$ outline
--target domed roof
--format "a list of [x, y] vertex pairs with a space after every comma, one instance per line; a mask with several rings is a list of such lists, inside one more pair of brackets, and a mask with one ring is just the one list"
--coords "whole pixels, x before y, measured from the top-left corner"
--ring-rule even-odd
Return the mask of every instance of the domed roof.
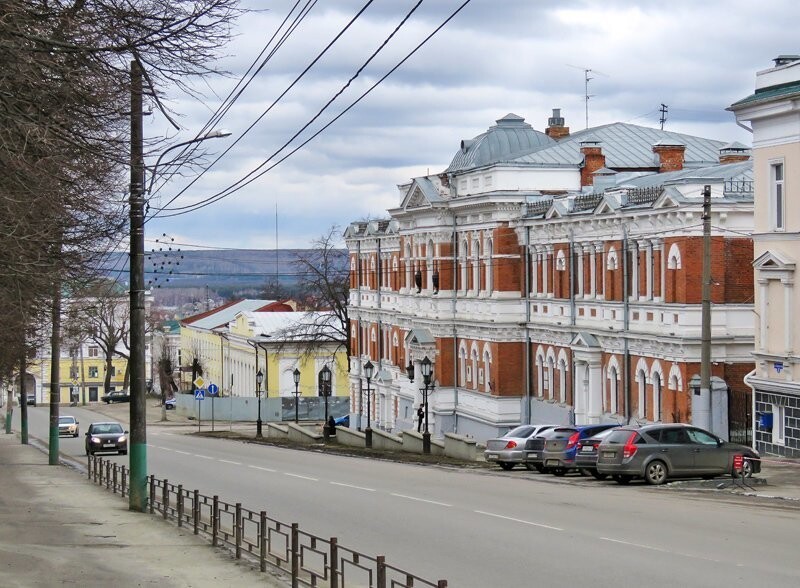
[[548, 146], [556, 144], [555, 140], [549, 137], [544, 133], [534, 130], [531, 125], [526, 123], [523, 117], [510, 113], [496, 121], [496, 125], [492, 126], [485, 132], [473, 139], [461, 141], [461, 149], [457, 152], [446, 172], [461, 171], [497, 163], [506, 162]]

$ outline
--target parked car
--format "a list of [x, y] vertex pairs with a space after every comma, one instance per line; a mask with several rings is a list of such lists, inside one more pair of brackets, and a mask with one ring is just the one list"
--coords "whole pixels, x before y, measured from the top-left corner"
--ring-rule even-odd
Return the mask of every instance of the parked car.
[[173, 397], [172, 398], [168, 398], [164, 403], [165, 407], [165, 410], [174, 410], [176, 407], [176, 399], [177, 398]]
[[101, 400], [106, 403], [109, 404], [117, 402], [130, 402], [130, 396], [128, 391], [112, 391], [107, 394], [102, 396]]
[[85, 434], [86, 439], [85, 444], [86, 455], [91, 455], [98, 452], [115, 452], [121, 455], [127, 454], [127, 432], [119, 422], [99, 422], [97, 423], [92, 423]]
[[27, 405], [30, 405], [36, 407], [37, 405], [36, 397], [35, 393], [27, 393], [26, 400]]
[[544, 464], [544, 448], [547, 439], [555, 435], [567, 433], [572, 434], [577, 430], [573, 427], [569, 426], [556, 426], [541, 433], [527, 440], [524, 447], [525, 448], [523, 462], [528, 470], [536, 470], [541, 473], [545, 473], [547, 469]]
[[79, 437], [79, 422], [72, 416], [65, 415], [63, 416], [59, 416], [58, 423], [58, 429], [59, 435], [69, 435], [73, 437]]
[[599, 453], [598, 449], [601, 442], [618, 427], [615, 427], [604, 430], [578, 442], [575, 460], [575, 465], [583, 474], [590, 475], [599, 480], [603, 480], [607, 478], [607, 474], [602, 474], [597, 471], [597, 460]]
[[486, 461], [497, 463], [503, 470], [511, 470], [516, 465], [524, 462], [526, 441], [531, 438], [555, 427], [555, 425], [521, 425], [514, 428], [501, 437], [487, 440], [484, 454]]
[[648, 484], [658, 485], [673, 477], [699, 477], [710, 478], [724, 474], [733, 474], [734, 455], [742, 455], [744, 459], [743, 476], [749, 476], [760, 471], [760, 455], [750, 447], [724, 441], [708, 431], [686, 424], [654, 424], [638, 428], [622, 427], [609, 434], [600, 444], [597, 468], [599, 473], [612, 475], [619, 484], [627, 484], [634, 478], [644, 478]]
[[562, 428], [546, 439], [542, 454], [543, 465], [547, 470], [557, 476], [563, 476], [568, 472], [577, 468], [575, 463], [578, 443], [581, 439], [585, 439], [605, 430], [618, 426], [614, 423], [606, 423], [604, 424], [578, 425], [572, 428]]

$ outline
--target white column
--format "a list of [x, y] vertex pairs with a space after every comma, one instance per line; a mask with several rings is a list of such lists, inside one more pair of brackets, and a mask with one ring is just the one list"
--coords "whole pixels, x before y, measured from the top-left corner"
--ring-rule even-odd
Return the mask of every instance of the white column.
[[785, 327], [785, 349], [787, 355], [791, 355], [793, 351], [793, 335], [795, 326], [793, 320], [793, 281], [786, 279], [788, 280], [782, 280], [784, 287], [784, 291]]
[[588, 295], [593, 298], [597, 295], [596, 271], [596, 267], [597, 245], [593, 243], [590, 246], [590, 291]]
[[532, 261], [531, 267], [528, 269], [531, 273], [530, 292], [531, 295], [535, 296], [537, 292], [538, 286], [538, 270], [540, 261], [539, 258], [539, 254], [535, 246], [529, 249], [530, 253], [530, 257]]
[[768, 281], [765, 279], [759, 279], [759, 306], [758, 310], [759, 322], [759, 351], [766, 352], [766, 341], [768, 337], [767, 328], [768, 323], [767, 320]]
[[646, 296], [647, 300], [652, 300], [654, 295], [653, 290], [653, 249], [651, 241], [645, 241], [646, 253]]
[[659, 259], [660, 266], [654, 269], [660, 273], [660, 290], [654, 293], [655, 300], [659, 301], [663, 301], [665, 298], [666, 263], [664, 246], [663, 245], [663, 239], [659, 239], [654, 244], [654, 249], [661, 252]]
[[633, 301], [638, 300], [639, 278], [639, 252], [637, 243], [631, 241], [628, 253], [628, 257], [630, 261], [631, 272], [630, 279], [630, 289], [628, 293], [629, 299]]
[[[577, 272], [572, 274], [576, 276], [578, 288], [576, 296], [582, 298], [586, 294], [584, 291], [584, 250], [582, 245], [577, 244]], [[573, 263], [571, 259], [569, 263]]]

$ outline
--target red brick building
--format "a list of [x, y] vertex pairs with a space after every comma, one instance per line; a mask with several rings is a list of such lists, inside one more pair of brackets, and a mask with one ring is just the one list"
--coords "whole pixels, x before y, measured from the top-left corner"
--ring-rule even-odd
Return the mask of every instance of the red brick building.
[[[516, 115], [507, 115], [479, 137], [464, 141], [446, 171], [399, 186], [401, 202], [387, 220], [351, 224], [345, 235], [350, 254], [351, 382], [352, 411], [362, 415], [367, 387], [362, 368], [368, 359], [379, 368], [369, 385], [371, 422], [388, 430], [411, 428], [416, 408], [422, 401], [419, 364], [426, 355], [433, 363], [434, 387], [429, 392], [429, 416], [435, 436], [454, 431], [484, 440], [519, 422], [692, 421], [691, 379], [699, 372], [703, 185], [712, 187], [712, 304], [713, 373], [717, 387], [730, 386], [734, 395], [747, 393], [741, 377], [752, 368], [752, 240], [752, 170], [747, 147], [626, 124], [607, 125], [571, 135], [556, 110], [545, 132], [538, 132]], [[408, 379], [408, 365], [416, 371], [413, 383]]]

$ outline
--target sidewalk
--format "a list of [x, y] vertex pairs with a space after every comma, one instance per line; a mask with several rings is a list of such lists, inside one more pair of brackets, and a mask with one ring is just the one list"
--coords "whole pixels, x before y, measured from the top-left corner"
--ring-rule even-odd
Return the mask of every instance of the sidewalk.
[[289, 585], [269, 573], [263, 574], [245, 563], [236, 561], [225, 551], [211, 547], [208, 542], [153, 515], [128, 511], [128, 502], [87, 481], [83, 475], [65, 466], [49, 466], [47, 455], [35, 447], [21, 445], [17, 434], [8, 435], [0, 430], [0, 577], [5, 588], [77, 585], [84, 587], [131, 586], [167, 588], [235, 586], [240, 587], [268, 586], [276, 588]]

